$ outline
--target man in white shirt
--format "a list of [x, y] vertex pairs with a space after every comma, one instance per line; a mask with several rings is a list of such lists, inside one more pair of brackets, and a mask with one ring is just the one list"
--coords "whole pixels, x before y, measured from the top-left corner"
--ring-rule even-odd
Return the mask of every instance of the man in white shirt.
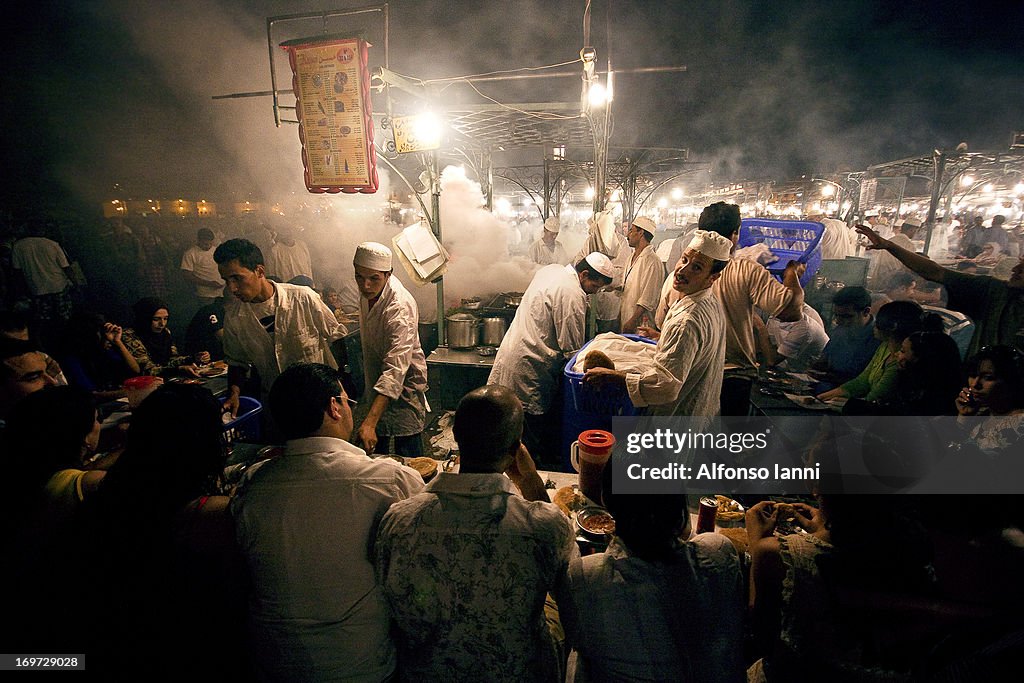
[[710, 418], [719, 414], [719, 400], [724, 372], [726, 320], [722, 305], [711, 289], [730, 261], [733, 244], [728, 238], [710, 231], [697, 230], [690, 244], [681, 256], [673, 275], [673, 289], [682, 296], [669, 309], [660, 333], [645, 327], [646, 335], [658, 340], [653, 362], [670, 371], [676, 382], [664, 382], [664, 375], [653, 368], [639, 372], [626, 372], [604, 368], [590, 368], [583, 379], [588, 386], [598, 389], [606, 384], [624, 386], [635, 406], [646, 407], [650, 415], [690, 415]]
[[521, 401], [526, 415], [524, 442], [533, 454], [545, 462], [560, 462], [554, 446], [559, 441], [555, 427], [560, 415], [549, 414], [560, 383], [560, 373], [567, 358], [583, 345], [588, 295], [611, 283], [614, 272], [607, 256], [594, 251], [575, 266], [553, 264], [539, 269], [524, 294], [512, 323], [499, 348], [487, 384], [499, 384], [511, 389]]
[[556, 215], [545, 219], [541, 237], [531, 245], [528, 254], [530, 260], [541, 265], [560, 264], [568, 263], [568, 257], [561, 243], [557, 239], [560, 228], [560, 221]]
[[196, 235], [196, 244], [186, 250], [182, 257], [180, 268], [187, 280], [193, 287], [200, 307], [211, 305], [217, 297], [221, 295], [223, 290], [223, 284], [214, 257], [213, 245], [215, 237], [213, 231], [208, 228], [200, 228]]
[[656, 227], [653, 220], [645, 216], [641, 216], [634, 219], [626, 235], [627, 243], [632, 249], [632, 256], [625, 270], [620, 309], [620, 329], [623, 334], [635, 333], [638, 325], [646, 320], [653, 320], [659, 301], [661, 288], [665, 278], [665, 269], [651, 245]]
[[289, 229], [282, 229], [277, 236], [277, 240], [271, 248], [271, 253], [267, 265], [268, 275], [276, 277], [280, 282], [289, 282], [298, 276], [305, 276], [312, 280], [313, 272], [310, 253], [306, 244], [302, 241], [297, 239], [293, 230]]
[[[876, 251], [871, 254], [874, 260], [871, 277], [871, 290], [880, 291], [887, 287], [892, 276], [897, 273], [909, 272], [903, 264], [890, 254], [884, 251]], [[892, 243], [910, 252], [916, 252], [916, 247], [912, 241], [922, 224], [921, 219], [910, 217], [903, 221], [898, 233], [889, 239]]]
[[[378, 437], [383, 437], [384, 452], [410, 457], [422, 456], [421, 434], [424, 427], [426, 411], [427, 369], [418, 334], [418, 308], [414, 298], [392, 274], [392, 251], [384, 245], [374, 242], [365, 242], [357, 246], [353, 261], [356, 283], [360, 293], [361, 336], [364, 379], [367, 388], [363, 399], [370, 407], [359, 429], [359, 441], [370, 454], [377, 448]], [[395, 444], [393, 449], [386, 447], [392, 436]]]
[[287, 440], [283, 454], [250, 469], [230, 505], [236, 528], [236, 537], [251, 576], [250, 616], [254, 662], [260, 680], [291, 681], [336, 680], [378, 682], [393, 676], [396, 663], [395, 649], [389, 634], [390, 623], [386, 602], [375, 577], [369, 552], [379, 521], [391, 505], [423, 490], [421, 475], [389, 458], [370, 459], [365, 452], [347, 442], [354, 425], [347, 398], [336, 371], [322, 364], [304, 363], [291, 366], [278, 377], [269, 395], [269, 409]]
[[307, 287], [273, 282], [267, 279], [262, 252], [252, 242], [239, 238], [226, 241], [216, 248], [214, 256], [220, 274], [233, 297], [225, 302], [223, 348], [229, 367], [229, 395], [226, 405], [233, 415], [237, 414], [238, 400], [250, 363], [258, 371], [264, 394], [268, 393], [276, 377], [290, 365], [300, 362], [316, 362], [338, 367], [329, 345], [345, 334], [345, 328], [338, 323], [332, 311], [313, 290]]
[[31, 299], [36, 337], [45, 347], [55, 343], [63, 325], [71, 316], [73, 304], [70, 293], [72, 285], [72, 269], [65, 253], [58, 243], [46, 237], [44, 228], [40, 223], [30, 226], [29, 235], [16, 241], [13, 246], [11, 256], [12, 267], [21, 275]]

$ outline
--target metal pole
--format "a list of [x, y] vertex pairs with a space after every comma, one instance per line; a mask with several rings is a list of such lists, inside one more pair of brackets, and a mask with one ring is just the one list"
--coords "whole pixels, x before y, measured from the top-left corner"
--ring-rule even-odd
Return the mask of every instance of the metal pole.
[[486, 204], [487, 211], [493, 211], [493, 160], [489, 147], [483, 154], [483, 169], [485, 173], [486, 183], [486, 192], [485, 196]]
[[[903, 178], [900, 184], [895, 213], [894, 221], [899, 218], [900, 211], [902, 206], [902, 202], [904, 198], [905, 190], [907, 182], [907, 178]], [[895, 231], [895, 224], [894, 227], [894, 233]]]
[[550, 181], [550, 159], [546, 153], [543, 160], [543, 198], [544, 202], [542, 212], [542, 218], [546, 221], [551, 214], [551, 203], [553, 191]]
[[[440, 198], [439, 157], [438, 151], [434, 150], [431, 156], [432, 207], [431, 224], [435, 236], [440, 243], [442, 238], [440, 211]], [[436, 281], [438, 344], [447, 344], [445, 333], [445, 315], [443, 281], [443, 276]]]
[[933, 160], [934, 166], [933, 183], [928, 213], [926, 220], [927, 229], [925, 238], [924, 251], [925, 255], [929, 254], [933, 229], [938, 206], [942, 193], [942, 189], [944, 172], [947, 159], [945, 153], [936, 150]]

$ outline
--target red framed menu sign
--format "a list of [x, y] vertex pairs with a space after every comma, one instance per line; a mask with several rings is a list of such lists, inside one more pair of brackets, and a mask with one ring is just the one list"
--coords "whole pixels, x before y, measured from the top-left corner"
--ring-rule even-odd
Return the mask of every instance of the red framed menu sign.
[[375, 193], [379, 186], [374, 145], [368, 62], [368, 43], [362, 39], [321, 36], [287, 41], [280, 46], [288, 52], [292, 73], [306, 188], [313, 193]]

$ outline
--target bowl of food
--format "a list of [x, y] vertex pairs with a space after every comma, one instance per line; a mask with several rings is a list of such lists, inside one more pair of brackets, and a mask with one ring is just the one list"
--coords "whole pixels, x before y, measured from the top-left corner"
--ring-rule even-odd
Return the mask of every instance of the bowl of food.
[[590, 540], [608, 543], [615, 530], [615, 520], [606, 509], [594, 506], [583, 509], [576, 513], [576, 524], [578, 532]]
[[745, 525], [745, 511], [743, 506], [739, 502], [724, 495], [715, 495], [718, 504], [715, 521], [716, 525], [722, 528], [740, 527]]

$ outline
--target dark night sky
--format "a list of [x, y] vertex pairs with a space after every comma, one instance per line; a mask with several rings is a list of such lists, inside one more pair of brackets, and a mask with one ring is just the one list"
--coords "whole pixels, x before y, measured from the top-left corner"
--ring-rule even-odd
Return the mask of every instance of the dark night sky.
[[[614, 68], [686, 64], [688, 73], [623, 76], [616, 82], [614, 144], [689, 147], [693, 159], [713, 161], [718, 180], [758, 177], [780, 179], [914, 156], [967, 141], [973, 149], [1002, 149], [1024, 124], [1024, 2], [995, 4], [956, 2], [618, 2], [610, 5], [611, 54]], [[78, 1], [5, 4], [7, 65], [2, 74], [5, 97], [2, 155], [8, 203], [33, 191], [92, 201], [109, 195], [115, 181], [133, 196], [188, 197], [280, 193], [302, 188], [296, 127], [274, 128], [269, 98], [214, 102], [213, 94], [270, 89], [265, 16], [347, 6], [337, 1], [184, 0], [175, 2]], [[391, 4], [392, 69], [423, 79], [574, 60], [582, 44], [583, 0], [482, 1], [397, 0]], [[505, 102], [578, 99], [579, 83], [573, 78], [480, 86], [489, 96]], [[592, 29], [602, 69], [607, 52], [606, 27], [607, 2], [594, 3]], [[375, 59], [383, 59], [378, 20], [366, 21]], [[315, 23], [274, 36], [281, 39], [319, 32]], [[467, 97], [467, 89], [457, 86], [448, 91], [452, 97]], [[282, 58], [278, 74], [287, 79], [287, 64]]]

